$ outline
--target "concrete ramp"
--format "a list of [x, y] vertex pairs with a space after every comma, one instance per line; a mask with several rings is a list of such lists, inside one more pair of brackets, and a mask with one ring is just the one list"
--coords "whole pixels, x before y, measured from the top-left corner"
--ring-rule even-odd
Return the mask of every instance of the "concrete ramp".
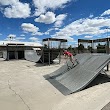
[[88, 55], [83, 57], [83, 55], [76, 56], [79, 60], [80, 63], [76, 66], [63, 74], [59, 73], [62, 75], [55, 75], [55, 73], [52, 73], [54, 77], [50, 77], [52, 76], [50, 74], [47, 80], [55, 87], [61, 92], [65, 95], [66, 95], [79, 91], [83, 89], [96, 77], [109, 62], [110, 60], [110, 56], [108, 55], [94, 55], [90, 54]]
[[41, 55], [37, 55], [39, 54], [34, 50], [25, 50], [25, 59], [29, 61], [36, 62], [38, 62], [41, 57]]
[[[51, 77], [56, 77], [65, 73], [71, 69], [75, 68], [74, 67], [73, 63], [69, 60], [64, 64], [64, 65], [52, 73], [44, 76], [46, 79], [51, 78], [49, 77], [53, 78]], [[84, 62], [92, 57], [92, 54], [89, 54], [86, 53], [82, 54], [77, 54], [75, 57], [74, 55], [75, 60], [76, 58], [80, 64], [83, 64]], [[75, 65], [77, 65], [77, 62], [75, 62]]]

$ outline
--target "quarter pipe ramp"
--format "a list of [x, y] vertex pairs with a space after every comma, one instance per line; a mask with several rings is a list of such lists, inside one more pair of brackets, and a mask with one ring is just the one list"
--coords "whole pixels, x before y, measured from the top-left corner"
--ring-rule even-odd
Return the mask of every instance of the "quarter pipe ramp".
[[66, 64], [62, 67], [57, 70], [51, 74], [50, 74], [46, 77], [45, 78], [55, 87], [62, 93], [65, 95], [66, 95], [79, 91], [83, 89], [98, 75], [109, 62], [110, 61], [110, 57], [109, 55], [91, 54], [80, 54], [82, 55], [77, 55], [76, 57], [79, 62], [80, 63], [76, 65], [76, 66], [69, 70], [64, 69], [62, 68], [66, 67]]

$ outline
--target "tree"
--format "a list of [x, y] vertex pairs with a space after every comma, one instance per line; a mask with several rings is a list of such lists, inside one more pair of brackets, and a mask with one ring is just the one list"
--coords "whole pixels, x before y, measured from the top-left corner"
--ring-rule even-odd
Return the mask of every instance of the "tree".
[[74, 49], [71, 45], [68, 47], [68, 51], [69, 51], [74, 55], [76, 55], [75, 47]]
[[72, 47], [71, 44], [68, 48], [69, 51], [72, 51]]
[[48, 48], [47, 44], [44, 44], [44, 48]]
[[88, 50], [92, 53], [93, 53], [93, 48], [90, 46], [88, 46]]
[[82, 53], [84, 50], [84, 46], [85, 45], [81, 44], [78, 46], [78, 51], [79, 49]]
[[106, 44], [102, 45], [99, 43], [97, 46], [97, 53], [106, 53]]

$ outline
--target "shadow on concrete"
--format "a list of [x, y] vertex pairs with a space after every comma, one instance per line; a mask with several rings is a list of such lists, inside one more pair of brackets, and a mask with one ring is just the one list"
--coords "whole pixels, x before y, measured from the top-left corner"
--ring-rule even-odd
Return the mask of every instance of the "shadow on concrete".
[[[36, 63], [34, 66], [38, 67], [49, 66], [49, 63]], [[59, 65], [59, 62], [54, 62], [54, 61], [50, 63], [50, 66], [55, 65]]]
[[84, 89], [87, 89], [94, 86], [105, 83], [110, 82], [110, 76], [108, 77], [107, 75], [103, 74], [99, 74], [87, 87]]

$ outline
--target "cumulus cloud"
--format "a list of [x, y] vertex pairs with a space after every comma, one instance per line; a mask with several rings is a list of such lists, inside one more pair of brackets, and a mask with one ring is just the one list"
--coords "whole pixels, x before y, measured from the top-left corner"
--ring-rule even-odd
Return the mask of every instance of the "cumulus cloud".
[[[18, 1], [20, 0], [12, 0], [8, 1], [10, 0], [3, 1], [5, 0], [1, 0], [0, 3], [2, 5], [6, 6], [5, 8], [4, 8], [2, 12], [3, 12], [4, 15], [8, 18], [26, 18], [30, 16], [31, 12], [31, 8], [30, 8], [28, 3], [23, 3]], [[7, 7], [6, 5], [8, 5]]]
[[56, 15], [52, 12], [47, 12], [44, 16], [43, 14], [39, 16], [39, 17], [35, 19], [35, 22], [38, 22], [48, 24], [54, 23], [56, 19], [55, 16]]
[[85, 36], [84, 38], [91, 39], [89, 38], [93, 38], [93, 36]]
[[43, 34], [48, 35], [51, 33], [47, 31]]
[[0, 37], [2, 35], [0, 32]]
[[44, 33], [45, 35], [49, 35], [51, 31], [57, 31], [61, 29], [54, 27], [49, 29], [45, 32]]
[[23, 37], [26, 35], [22, 34], [19, 36]]
[[28, 39], [35, 42], [38, 41], [38, 38], [34, 37], [31, 37]]
[[61, 14], [56, 17], [55, 27], [61, 27], [63, 23], [63, 20], [68, 16], [65, 14]]
[[74, 42], [74, 38], [71, 37], [67, 35], [64, 35], [63, 33], [59, 33], [55, 35], [51, 35], [52, 38], [65, 39], [66, 39], [70, 42]]
[[103, 14], [102, 12], [101, 16], [110, 15], [110, 9], [106, 10]]
[[65, 4], [71, 1], [72, 0], [33, 0], [34, 6], [35, 4], [36, 10], [35, 15], [38, 16], [41, 14], [46, 12], [48, 8], [49, 9], [55, 9], [64, 7]]
[[9, 34], [5, 40], [13, 41], [16, 40], [16, 35], [14, 34]]
[[64, 14], [61, 14], [56, 17], [56, 21], [63, 21], [66, 17], [68, 15]]
[[21, 26], [22, 30], [28, 32], [35, 33], [40, 29], [37, 27], [33, 25], [35, 24], [27, 23], [23, 23]]
[[36, 35], [40, 36], [44, 34], [45, 33], [40, 32], [36, 31], [38, 32], [32, 33], [33, 36]]
[[90, 14], [89, 18], [93, 18], [95, 16], [92, 14]]
[[44, 34], [40, 32], [39, 33], [39, 28], [34, 25], [35, 24], [27, 23], [22, 23], [21, 27], [24, 32], [26, 33], [30, 32], [28, 33], [32, 33], [32, 35], [38, 35], [39, 36]]
[[57, 27], [61, 27], [63, 23], [63, 21], [66, 17], [68, 15], [64, 14], [61, 14], [57, 16], [54, 16], [56, 15], [52, 12], [48, 12], [44, 15], [42, 13], [37, 19], [36, 17], [35, 22], [45, 23], [46, 24], [50, 24], [55, 22], [55, 25], [53, 26]]
[[[108, 18], [94, 17], [96, 18], [86, 18], [77, 20], [66, 26], [58, 32], [57, 31], [55, 35], [52, 35], [52, 37], [56, 37], [57, 38], [61, 37], [62, 38], [66, 38], [70, 40], [71, 40], [73, 36], [88, 35], [90, 36], [102, 34], [106, 33], [107, 31], [110, 32], [110, 19]], [[108, 29], [105, 28], [108, 27]]]
[[11, 5], [17, 3], [15, 2], [19, 2], [19, 0], [0, 0], [0, 5]]
[[5, 40], [8, 41], [17, 41], [24, 40], [26, 38], [24, 37], [18, 37], [14, 34], [9, 34]]
[[51, 31], [55, 30], [55, 28], [51, 28], [49, 29], [43, 34], [48, 35], [49, 35]]
[[55, 27], [61, 27], [63, 23], [63, 21], [56, 21], [55, 23]]
[[16, 35], [14, 34], [10, 34], [6, 37], [11, 38], [16, 38]]

